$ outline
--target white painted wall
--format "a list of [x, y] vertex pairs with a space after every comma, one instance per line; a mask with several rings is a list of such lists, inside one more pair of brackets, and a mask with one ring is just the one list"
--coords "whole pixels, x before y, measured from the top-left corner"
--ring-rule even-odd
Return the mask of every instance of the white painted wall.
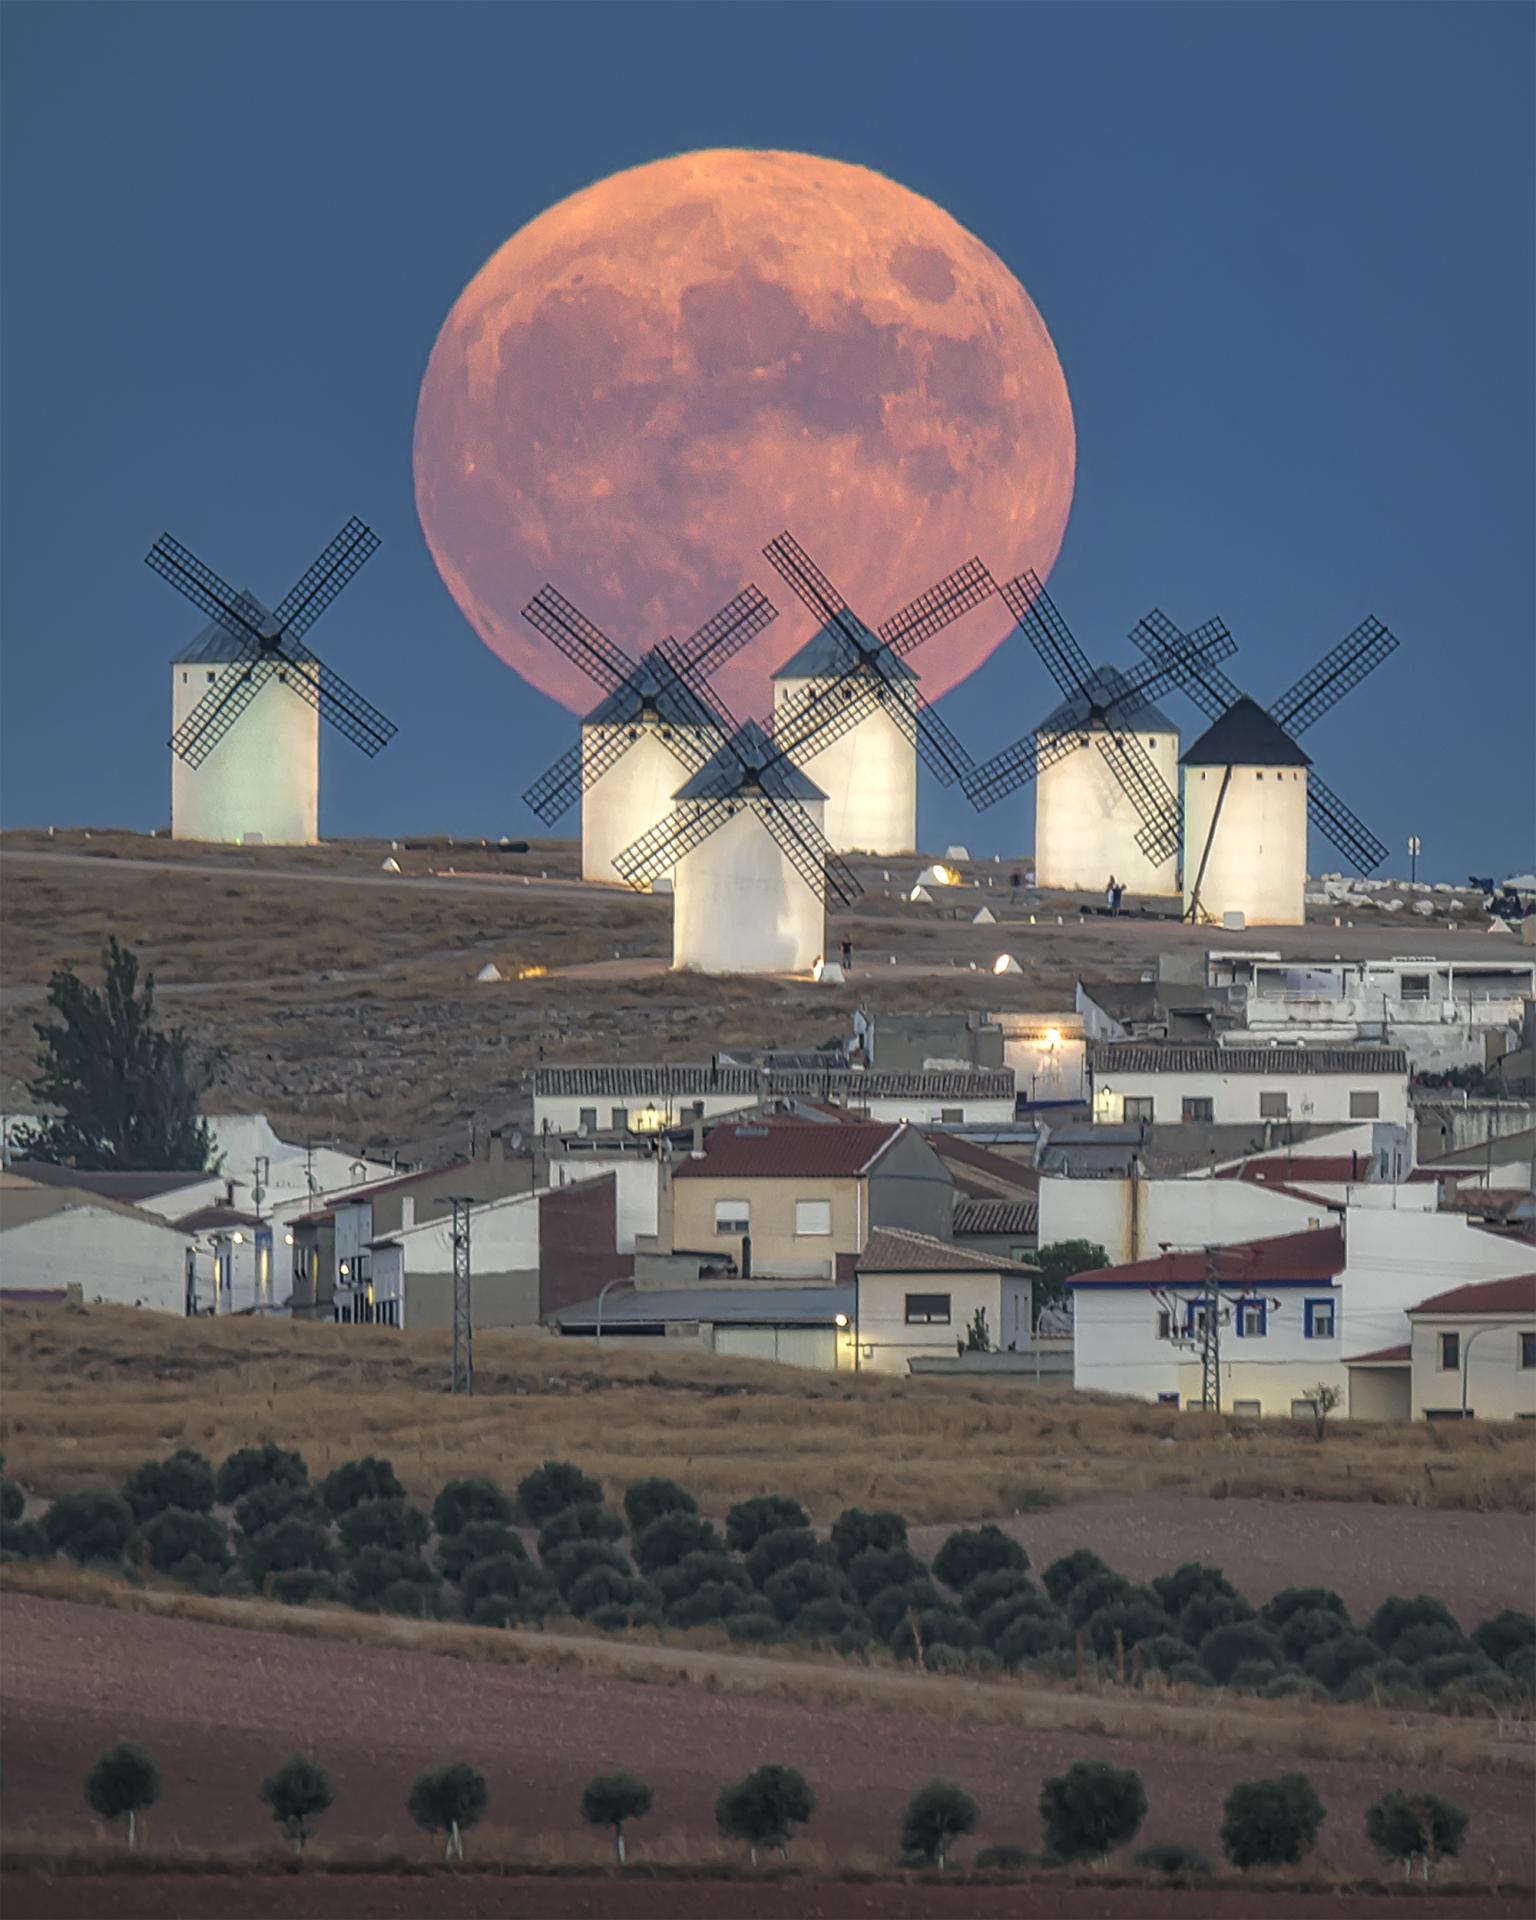
[[150, 1220], [141, 1222], [120, 1211], [83, 1204], [0, 1232], [0, 1290], [53, 1290], [79, 1284], [83, 1301], [135, 1306], [182, 1316], [185, 1304], [186, 1254], [192, 1239]]
[[[798, 756], [798, 764], [826, 796], [824, 832], [835, 850], [893, 854], [911, 853], [916, 846], [917, 764], [915, 747], [885, 711], [878, 708], [818, 753]], [[825, 692], [833, 682], [795, 678], [774, 681], [775, 722], [782, 728], [785, 713], [799, 709], [810, 695]], [[911, 690], [904, 685], [893, 697], [907, 697]]]
[[582, 1115], [594, 1111], [596, 1131], [612, 1130], [615, 1110], [624, 1109], [631, 1127], [636, 1115], [649, 1107], [663, 1114], [665, 1125], [677, 1125], [695, 1117], [695, 1106], [702, 1106], [702, 1117], [706, 1122], [756, 1106], [762, 1096], [753, 1091], [735, 1093], [708, 1091], [695, 1095], [677, 1095], [656, 1090], [626, 1095], [581, 1093], [575, 1094], [534, 1092], [534, 1132], [580, 1133], [587, 1124]]
[[1352, 1356], [1407, 1342], [1411, 1335], [1406, 1309], [1457, 1287], [1531, 1272], [1534, 1252], [1528, 1244], [1486, 1232], [1458, 1214], [1391, 1212], [1351, 1207], [1346, 1220], [1344, 1351]]
[[[825, 921], [822, 897], [808, 887], [759, 818], [755, 805], [741, 804], [734, 816], [679, 861], [674, 878], [674, 969], [691, 968], [711, 974], [807, 972], [824, 950]], [[802, 805], [818, 826], [822, 826], [824, 803], [807, 801]]]
[[298, 1199], [307, 1203], [300, 1211], [318, 1203], [318, 1195], [397, 1175], [398, 1169], [389, 1164], [328, 1146], [316, 1146], [306, 1154], [305, 1146], [281, 1139], [264, 1114], [207, 1116], [224, 1177], [240, 1182], [245, 1191], [236, 1195], [240, 1203], [254, 1210], [253, 1191], [257, 1177], [257, 1160], [263, 1158], [264, 1213]]
[[1004, 1065], [1013, 1071], [1018, 1092], [1028, 1099], [1074, 1101], [1088, 1098], [1085, 1021], [1080, 1013], [1018, 1015], [999, 1012], [991, 1016], [1004, 1034]]
[[1186, 912], [1204, 858], [1200, 889], [1201, 911], [1219, 926], [1226, 912], [1240, 911], [1249, 925], [1304, 925], [1307, 833], [1307, 781], [1305, 768], [1233, 767], [1213, 836], [1211, 830], [1226, 770], [1218, 765], [1184, 769], [1183, 901]]
[[[256, 834], [264, 844], [309, 845], [318, 842], [319, 722], [318, 711], [274, 674], [268, 677], [247, 708], [197, 769], [172, 752], [172, 835], [174, 839], [235, 843]], [[173, 667], [173, 734], [188, 717], [226, 668], [218, 664], [176, 663]]]
[[650, 1155], [583, 1153], [553, 1159], [550, 1163], [551, 1185], [561, 1189], [612, 1173], [615, 1177], [615, 1214], [616, 1252], [634, 1253], [637, 1235], [653, 1236], [658, 1232], [661, 1162]]
[[[1472, 1316], [1449, 1314], [1415, 1318], [1412, 1327], [1412, 1418], [1423, 1419], [1432, 1411], [1459, 1411], [1462, 1404], [1462, 1373], [1466, 1375], [1466, 1407], [1477, 1420], [1536, 1419], [1536, 1369], [1520, 1367], [1521, 1333], [1536, 1329], [1532, 1315]], [[1457, 1332], [1460, 1340], [1460, 1364], [1454, 1370], [1441, 1367], [1441, 1332]]]
[[[1429, 1072], [1485, 1063], [1488, 1037], [1517, 1028], [1525, 1001], [1536, 989], [1536, 967], [1517, 963], [1506, 968], [1468, 967], [1429, 959], [1355, 963], [1335, 962], [1254, 965], [1251, 978], [1240, 987], [1242, 1019], [1258, 1045], [1276, 1035], [1323, 1044], [1347, 1044], [1354, 1038], [1383, 1039], [1406, 1050], [1414, 1070]], [[1405, 977], [1414, 983], [1412, 999], [1404, 996]]]
[[1103, 1246], [1112, 1266], [1156, 1257], [1168, 1248], [1232, 1244], [1332, 1225], [1334, 1217], [1323, 1204], [1304, 1201], [1254, 1183], [1215, 1179], [1176, 1179], [1076, 1178], [1049, 1173], [1039, 1180], [1039, 1246], [1080, 1238]]
[[[673, 797], [718, 743], [701, 744], [692, 758], [673, 751], [660, 728], [646, 725], [614, 765], [597, 779], [582, 797], [582, 872], [584, 880], [622, 884], [613, 864], [615, 857], [673, 812]], [[603, 748], [615, 733], [629, 730], [606, 726], [582, 727], [584, 764]]]
[[[1135, 843], [1144, 823], [1090, 734], [1088, 742], [1046, 767], [1036, 778], [1035, 876], [1039, 887], [1103, 893], [1112, 874], [1129, 893], [1163, 896], [1178, 893], [1176, 853], [1157, 863], [1149, 860]], [[1136, 734], [1158, 772], [1171, 800], [1178, 793], [1178, 737], [1176, 733]]]
[[[1124, 1121], [1126, 1099], [1152, 1100], [1151, 1118], [1155, 1123], [1180, 1122], [1185, 1098], [1210, 1099], [1212, 1120], [1217, 1123], [1260, 1124], [1262, 1120], [1260, 1094], [1284, 1094], [1289, 1120], [1310, 1124], [1347, 1123], [1360, 1118], [1406, 1126], [1410, 1117], [1408, 1075], [1358, 1071], [1340, 1074], [1287, 1071], [1286, 1049], [1275, 1048], [1273, 1069], [1261, 1073], [1239, 1072], [1226, 1073], [1183, 1071], [1136, 1072], [1116, 1067], [1095, 1078], [1093, 1112], [1095, 1121], [1118, 1125]], [[1351, 1094], [1377, 1094], [1377, 1114], [1357, 1116], [1351, 1113]]]
[[198, 1182], [149, 1196], [133, 1203], [138, 1209], [172, 1221], [207, 1206], [224, 1204], [227, 1193], [227, 1182], [223, 1174], [210, 1174]]
[[[978, 1306], [986, 1311], [989, 1335], [995, 1347], [1024, 1349], [1030, 1343], [1030, 1281], [1023, 1277], [960, 1271], [943, 1271], [930, 1274], [859, 1274], [856, 1328], [860, 1369], [906, 1376], [910, 1359], [919, 1356], [954, 1356], [957, 1340], [963, 1340]], [[950, 1297], [949, 1323], [907, 1325], [904, 1305], [909, 1294], [944, 1294]]]

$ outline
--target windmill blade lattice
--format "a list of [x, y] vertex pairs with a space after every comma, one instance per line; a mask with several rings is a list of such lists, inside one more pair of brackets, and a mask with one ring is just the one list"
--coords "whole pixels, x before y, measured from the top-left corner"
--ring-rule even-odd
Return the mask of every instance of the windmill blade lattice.
[[1374, 616], [1370, 616], [1269, 707], [1270, 716], [1293, 738], [1311, 726], [1389, 657], [1400, 643], [1392, 632]]

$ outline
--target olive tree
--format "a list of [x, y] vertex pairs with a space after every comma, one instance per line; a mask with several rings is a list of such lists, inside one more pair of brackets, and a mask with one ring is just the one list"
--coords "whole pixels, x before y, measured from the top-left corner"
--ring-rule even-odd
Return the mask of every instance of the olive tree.
[[92, 1810], [106, 1821], [126, 1820], [129, 1848], [136, 1846], [136, 1820], [138, 1814], [159, 1801], [162, 1784], [159, 1768], [149, 1754], [135, 1743], [124, 1741], [103, 1753], [87, 1775], [84, 1785], [85, 1797]]
[[1146, 1816], [1147, 1800], [1141, 1777], [1132, 1769], [1119, 1769], [1102, 1762], [1078, 1762], [1063, 1775], [1046, 1779], [1038, 1802], [1048, 1846], [1055, 1853], [1068, 1860], [1105, 1855], [1134, 1838]]
[[1308, 1777], [1293, 1771], [1281, 1775], [1238, 1782], [1227, 1797], [1221, 1831], [1222, 1846], [1229, 1860], [1240, 1869], [1270, 1865], [1296, 1865], [1313, 1846], [1319, 1829], [1327, 1814]]
[[650, 1812], [653, 1802], [652, 1790], [647, 1784], [628, 1772], [623, 1770], [594, 1777], [584, 1789], [581, 1802], [581, 1815], [589, 1825], [613, 1828], [616, 1861], [621, 1868], [625, 1863], [624, 1825], [629, 1821], [641, 1818]]
[[901, 1843], [904, 1851], [935, 1863], [941, 1871], [945, 1868], [948, 1847], [954, 1839], [974, 1831], [979, 1821], [979, 1808], [974, 1798], [952, 1781], [935, 1777], [914, 1794], [904, 1813], [901, 1831]]
[[722, 1792], [716, 1802], [716, 1823], [723, 1835], [746, 1843], [752, 1863], [756, 1863], [758, 1847], [773, 1846], [784, 1856], [795, 1828], [810, 1819], [817, 1805], [814, 1794], [798, 1769], [771, 1763], [762, 1766]]
[[406, 1806], [414, 1822], [428, 1833], [443, 1832], [447, 1835], [444, 1858], [464, 1859], [462, 1833], [481, 1819], [488, 1805], [489, 1791], [484, 1775], [466, 1762], [452, 1762], [437, 1767], [420, 1774], [409, 1789]]
[[301, 1753], [297, 1753], [260, 1784], [260, 1797], [298, 1854], [302, 1852], [315, 1820], [333, 1804], [335, 1788], [327, 1772]]
[[1413, 1859], [1421, 1859], [1423, 1877], [1428, 1880], [1433, 1863], [1459, 1854], [1470, 1818], [1465, 1810], [1426, 1790], [1409, 1793], [1394, 1789], [1384, 1794], [1369, 1807], [1366, 1814], [1366, 1832], [1371, 1845], [1385, 1859], [1403, 1863], [1405, 1877], [1411, 1873]]

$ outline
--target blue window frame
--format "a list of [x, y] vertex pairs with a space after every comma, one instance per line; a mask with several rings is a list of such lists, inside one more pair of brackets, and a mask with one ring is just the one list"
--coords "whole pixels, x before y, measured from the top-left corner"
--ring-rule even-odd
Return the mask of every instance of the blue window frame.
[[1333, 1339], [1336, 1332], [1336, 1301], [1331, 1297], [1306, 1300], [1304, 1307], [1304, 1334], [1307, 1339]]
[[1235, 1334], [1241, 1338], [1264, 1338], [1267, 1334], [1267, 1316], [1268, 1302], [1264, 1300], [1239, 1300], [1233, 1316]]

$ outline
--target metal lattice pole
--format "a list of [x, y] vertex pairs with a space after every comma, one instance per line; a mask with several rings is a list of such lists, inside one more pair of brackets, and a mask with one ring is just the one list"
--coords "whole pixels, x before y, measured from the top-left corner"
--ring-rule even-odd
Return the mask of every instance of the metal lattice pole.
[[452, 1212], [453, 1287], [452, 1302], [452, 1359], [451, 1392], [473, 1395], [472, 1294], [470, 1217], [472, 1201], [467, 1198], [455, 1198], [451, 1200]]

